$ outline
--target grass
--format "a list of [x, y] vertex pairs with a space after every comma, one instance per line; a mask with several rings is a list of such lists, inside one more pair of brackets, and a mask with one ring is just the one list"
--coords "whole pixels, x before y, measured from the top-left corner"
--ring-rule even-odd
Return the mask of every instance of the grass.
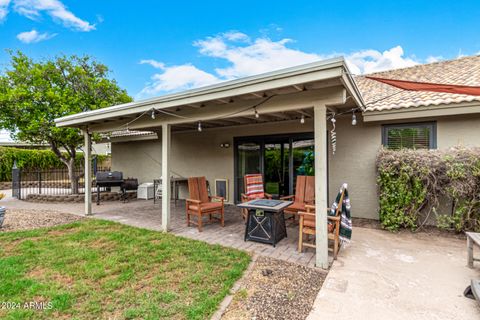
[[[0, 319], [161, 319], [205, 319], [211, 316], [236, 280], [240, 278], [251, 258], [244, 252], [158, 232], [126, 226], [116, 223], [93, 219], [86, 219], [81, 221], [63, 226], [26, 231], [0, 233], [0, 305]], [[24, 302], [44, 303], [47, 308], [40, 310], [24, 309]], [[14, 303], [18, 308], [4, 309], [6, 302]]]

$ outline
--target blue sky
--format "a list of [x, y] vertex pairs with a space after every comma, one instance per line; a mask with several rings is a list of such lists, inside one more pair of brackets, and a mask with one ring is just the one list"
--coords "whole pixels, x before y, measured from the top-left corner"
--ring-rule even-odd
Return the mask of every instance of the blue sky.
[[59, 53], [92, 55], [111, 68], [113, 77], [136, 99], [144, 98], [204, 85], [339, 55], [345, 55], [354, 73], [369, 72], [480, 53], [480, 4], [476, 1], [315, 1], [303, 2], [281, 1], [191, 1], [118, 1], [20, 0], [0, 0], [0, 67], [8, 65], [8, 57], [4, 49], [18, 49], [35, 58], [47, 58]]

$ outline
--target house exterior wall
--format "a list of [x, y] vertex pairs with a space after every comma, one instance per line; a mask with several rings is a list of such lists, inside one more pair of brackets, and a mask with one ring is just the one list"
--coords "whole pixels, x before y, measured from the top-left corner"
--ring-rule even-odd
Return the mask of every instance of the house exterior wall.
[[439, 149], [447, 148], [459, 145], [476, 147], [480, 146], [480, 115], [472, 114], [467, 116], [445, 117], [437, 120], [437, 145]]
[[[337, 118], [336, 126], [337, 138], [337, 146], [335, 156], [329, 151], [329, 203], [333, 200], [343, 182], [348, 182], [353, 215], [357, 217], [378, 219], [378, 206], [375, 171], [375, 157], [381, 145], [381, 131], [382, 123], [364, 123], [359, 115], [357, 125], [352, 127], [350, 115]], [[183, 177], [204, 175], [213, 184], [215, 179], [228, 179], [229, 193], [229, 202], [232, 203], [234, 198], [234, 137], [278, 134], [282, 133], [313, 132], [313, 123], [309, 121], [302, 125], [297, 121], [293, 122], [243, 126], [194, 132], [172, 134], [172, 173]], [[138, 178], [140, 182], [150, 182], [161, 175], [161, 140], [155, 140], [112, 143], [112, 169], [124, 172], [124, 176], [133, 176]], [[449, 117], [434, 119], [437, 123], [437, 148], [448, 148], [459, 144], [467, 146], [480, 146], [480, 116], [471, 115], [467, 117]], [[180, 198], [188, 196], [185, 185], [180, 192]], [[229, 142], [231, 148], [220, 148], [220, 144]], [[403, 122], [418, 122], [418, 119]], [[331, 130], [331, 122], [327, 125]]]

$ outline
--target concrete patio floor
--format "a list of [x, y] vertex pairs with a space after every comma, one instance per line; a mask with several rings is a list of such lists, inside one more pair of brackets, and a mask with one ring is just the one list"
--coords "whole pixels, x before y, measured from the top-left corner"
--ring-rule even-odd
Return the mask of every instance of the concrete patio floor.
[[[244, 240], [245, 225], [239, 208], [231, 205], [225, 205], [225, 227], [221, 228], [220, 223], [206, 224], [201, 233], [195, 226], [187, 227], [186, 222], [184, 201], [178, 201], [176, 208], [172, 201], [171, 222], [171, 232], [177, 235], [214, 244], [218, 244], [243, 250], [259, 255], [270, 257], [300, 264], [310, 267], [315, 267], [314, 249], [310, 248], [305, 249], [303, 253], [298, 253], [298, 226], [287, 220], [287, 237], [277, 243], [276, 247], [266, 244], [258, 243]], [[114, 221], [138, 227], [161, 231], [161, 203], [153, 204], [153, 200], [133, 200], [126, 203], [118, 201], [110, 201], [102, 202], [99, 206], [92, 204], [93, 217]], [[2, 201], [2, 205], [12, 209], [47, 209], [76, 214], [83, 215], [83, 203], [37, 203], [21, 201], [8, 197]]]
[[480, 309], [477, 303], [463, 296], [463, 291], [472, 279], [480, 279], [480, 263], [473, 269], [467, 268], [467, 254], [465, 241], [449, 237], [420, 233], [401, 232], [396, 234], [380, 230], [353, 228], [353, 240], [348, 248], [344, 248], [333, 265], [315, 302], [309, 320], [320, 319], [325, 320], [330, 319], [341, 320], [356, 319], [387, 319], [391, 320], [402, 319], [416, 320], [425, 319], [440, 319], [444, 320], [457, 319], [467, 320], [480, 319]]

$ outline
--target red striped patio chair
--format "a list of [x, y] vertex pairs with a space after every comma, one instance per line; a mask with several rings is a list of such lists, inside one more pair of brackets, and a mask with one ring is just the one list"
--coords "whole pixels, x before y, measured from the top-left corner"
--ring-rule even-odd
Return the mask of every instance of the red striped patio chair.
[[[272, 195], [264, 192], [264, 187], [262, 174], [248, 174], [244, 176], [244, 182], [245, 192], [241, 194], [242, 202], [246, 202], [251, 200], [260, 199], [272, 199]], [[242, 213], [244, 221], [246, 218], [248, 213], [246, 209], [242, 209]]]

